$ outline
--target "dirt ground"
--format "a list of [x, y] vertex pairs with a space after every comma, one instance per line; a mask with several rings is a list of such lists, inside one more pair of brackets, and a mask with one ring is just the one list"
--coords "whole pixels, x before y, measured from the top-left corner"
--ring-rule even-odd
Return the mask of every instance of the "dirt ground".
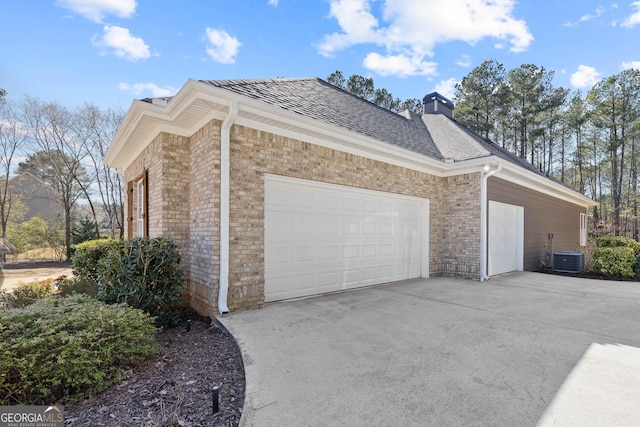
[[[65, 404], [65, 426], [82, 427], [116, 426], [156, 427], [160, 426], [201, 427], [226, 427], [237, 426], [241, 417], [245, 393], [244, 367], [239, 349], [234, 339], [224, 334], [217, 328], [210, 326], [210, 319], [204, 319], [194, 315], [187, 331], [187, 322], [158, 333], [159, 353], [143, 362], [130, 371], [127, 379], [109, 388], [102, 393], [79, 402]], [[0, 278], [0, 289], [10, 289], [19, 283], [71, 274], [71, 264], [62, 262], [22, 262], [4, 264]], [[218, 412], [213, 412], [213, 386], [219, 386]]]
[[[234, 340], [202, 320], [194, 320], [188, 333], [185, 321], [179, 326], [159, 333], [157, 337], [160, 348], [159, 354], [147, 360], [131, 371], [128, 379], [111, 387], [99, 395], [74, 404], [65, 404], [65, 426], [81, 427], [119, 426], [154, 427], [158, 426], [203, 427], [238, 426], [244, 402], [245, 388], [244, 368], [239, 350]], [[213, 413], [213, 386], [219, 386], [218, 413]]]

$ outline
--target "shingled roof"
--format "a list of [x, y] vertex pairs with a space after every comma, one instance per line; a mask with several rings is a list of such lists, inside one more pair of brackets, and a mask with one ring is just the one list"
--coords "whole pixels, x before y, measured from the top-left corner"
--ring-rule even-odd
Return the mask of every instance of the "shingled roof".
[[304, 78], [296, 79], [278, 78], [276, 79], [236, 80], [207, 80], [202, 82], [297, 113], [304, 116], [341, 127], [399, 147], [437, 159], [443, 158], [419, 116], [410, 112], [407, 117], [387, 110], [332, 85], [318, 78]]
[[[439, 113], [420, 115], [407, 111], [400, 114], [385, 109], [345, 91], [319, 78], [275, 78], [267, 79], [200, 80], [200, 82], [238, 94], [316, 120], [343, 128], [438, 160], [455, 162], [491, 156], [493, 155], [541, 176], [545, 175], [528, 162], [514, 155], [503, 148], [486, 140], [455, 119]], [[146, 98], [141, 101], [166, 105], [172, 98]], [[555, 179], [549, 178], [555, 182], [566, 185]]]

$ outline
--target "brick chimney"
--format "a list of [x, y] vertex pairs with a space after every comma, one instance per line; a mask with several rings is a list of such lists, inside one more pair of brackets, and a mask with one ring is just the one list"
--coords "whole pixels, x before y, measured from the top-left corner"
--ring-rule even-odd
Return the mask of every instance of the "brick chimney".
[[454, 106], [452, 102], [448, 99], [436, 92], [434, 92], [427, 95], [423, 98], [423, 108], [424, 114], [443, 114], [449, 117], [453, 118], [453, 112]]

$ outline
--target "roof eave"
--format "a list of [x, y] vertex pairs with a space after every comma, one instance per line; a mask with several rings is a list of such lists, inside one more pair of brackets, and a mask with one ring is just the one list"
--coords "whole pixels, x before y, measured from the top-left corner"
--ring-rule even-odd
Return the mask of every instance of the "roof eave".
[[[179, 91], [167, 106], [161, 106], [142, 101], [133, 101], [105, 157], [105, 163], [123, 172], [160, 132], [168, 132], [184, 136], [190, 136], [212, 119], [224, 119], [228, 110], [227, 104], [232, 100], [238, 101], [239, 111], [235, 123], [328, 147], [404, 166], [427, 171], [433, 174], [443, 176], [449, 166], [440, 160], [380, 141], [376, 139], [301, 115], [203, 82], [189, 80]], [[194, 106], [200, 102], [208, 104], [211, 108], [207, 114], [199, 114]], [[176, 117], [189, 117], [176, 124]]]
[[543, 176], [514, 164], [503, 160], [499, 160], [503, 168], [493, 176], [504, 179], [527, 188], [533, 189], [547, 195], [567, 202], [587, 208], [600, 205], [597, 202], [582, 194], [557, 182], [552, 181], [549, 177]]

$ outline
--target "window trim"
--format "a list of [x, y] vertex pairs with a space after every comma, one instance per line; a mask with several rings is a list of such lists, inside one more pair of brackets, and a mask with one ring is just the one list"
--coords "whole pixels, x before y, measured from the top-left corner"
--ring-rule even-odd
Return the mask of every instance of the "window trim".
[[[146, 167], [142, 173], [131, 180], [127, 184], [127, 217], [128, 221], [127, 234], [128, 239], [135, 237], [148, 237], [148, 230], [148, 173]], [[134, 192], [136, 195], [136, 200], [135, 219], [134, 217]], [[142, 202], [142, 210], [138, 207]]]
[[587, 244], [587, 214], [585, 213], [580, 213], [580, 231], [579, 240], [580, 246], [586, 246]]

